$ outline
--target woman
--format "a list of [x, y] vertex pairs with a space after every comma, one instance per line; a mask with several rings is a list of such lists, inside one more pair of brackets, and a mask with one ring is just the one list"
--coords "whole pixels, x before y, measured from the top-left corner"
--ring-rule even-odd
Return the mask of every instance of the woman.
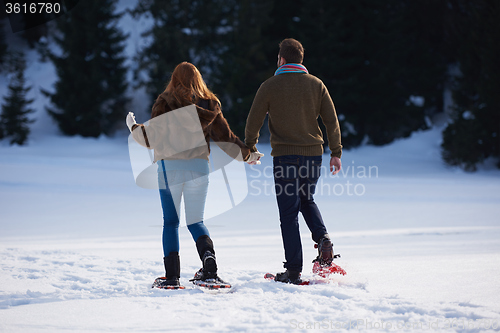
[[[153, 106], [149, 125], [137, 124], [132, 112], [127, 117], [127, 124], [134, 138], [139, 144], [154, 149], [154, 160], [158, 165], [160, 196], [164, 218], [163, 233], [162, 237], [166, 278], [161, 280], [159, 287], [166, 288], [180, 288], [180, 266], [178, 233], [181, 195], [184, 199], [187, 226], [195, 242], [203, 267], [195, 274], [195, 279], [204, 281], [211, 279], [219, 283], [224, 283], [217, 275], [217, 268], [214, 247], [208, 231], [203, 221], [205, 203], [208, 189], [209, 159], [209, 141], [234, 143], [240, 149], [243, 160], [253, 164], [263, 155], [258, 152], [251, 152], [245, 145], [231, 130], [221, 111], [220, 101], [207, 87], [198, 69], [192, 63], [184, 62], [176, 67], [164, 92], [160, 94]], [[191, 147], [188, 145], [180, 149], [185, 141], [190, 141], [196, 134], [189, 133], [186, 140], [171, 138], [173, 130], [178, 131], [185, 127], [190, 129], [198, 127], [203, 143]], [[195, 104], [199, 123], [189, 125], [183, 116], [187, 114], [189, 108], [182, 108]], [[169, 128], [173, 122], [184, 119], [185, 124], [177, 124]], [[166, 118], [172, 115], [177, 117]]]

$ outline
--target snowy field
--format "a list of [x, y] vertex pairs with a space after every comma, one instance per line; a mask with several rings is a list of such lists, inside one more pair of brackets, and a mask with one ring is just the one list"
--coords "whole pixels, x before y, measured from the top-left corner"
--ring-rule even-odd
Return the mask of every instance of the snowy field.
[[[151, 290], [151, 282], [163, 273], [161, 242], [162, 213], [157, 191], [142, 189], [135, 185], [130, 164], [126, 137], [90, 139], [39, 136], [25, 147], [11, 147], [0, 141], [0, 332], [145, 332], [164, 331], [253, 332], [327, 331], [358, 330], [461, 332], [498, 331], [500, 324], [500, 172], [487, 164], [472, 174], [445, 167], [439, 159], [439, 129], [433, 129], [381, 148], [368, 146], [343, 152], [343, 171], [336, 178], [323, 174], [317, 201], [341, 259], [336, 262], [348, 271], [347, 276], [335, 276], [331, 283], [308, 286], [285, 285], [264, 280], [263, 273], [281, 271], [284, 258], [279, 229], [278, 214], [271, 187], [269, 146], [259, 146], [266, 155], [261, 166], [240, 168], [240, 186], [247, 185], [248, 195], [238, 206], [206, 221], [215, 244], [221, 277], [234, 285], [233, 293], [212, 295], [191, 287], [188, 280], [201, 265], [186, 227], [181, 228], [181, 281], [188, 289], [177, 291]], [[305, 225], [301, 220], [305, 262], [303, 278], [312, 278], [310, 261], [317, 255]]]
[[[19, 38], [9, 37], [9, 46], [24, 49], [28, 64], [26, 74], [36, 118], [28, 146], [12, 147], [0, 140], [0, 332], [241, 332], [390, 331], [475, 332], [500, 331], [500, 172], [487, 162], [474, 174], [443, 166], [439, 153], [440, 129], [436, 128], [380, 148], [367, 146], [343, 152], [343, 169], [336, 178], [323, 173], [316, 198], [337, 251], [343, 256], [336, 262], [348, 271], [346, 276], [335, 276], [331, 283], [306, 286], [285, 285], [263, 280], [264, 273], [282, 271], [283, 254], [276, 203], [272, 191], [270, 147], [260, 144], [259, 149], [266, 154], [262, 165], [253, 167], [246, 165], [230, 171], [232, 191], [246, 194], [242, 202], [230, 210], [224, 192], [227, 187], [217, 185], [217, 174], [211, 176], [211, 193], [206, 222], [215, 244], [221, 277], [234, 285], [233, 292], [221, 295], [207, 294], [191, 287], [188, 281], [200, 266], [194, 243], [185, 227], [181, 228], [181, 281], [188, 289], [177, 291], [151, 290], [154, 278], [163, 275], [161, 238], [162, 216], [158, 191], [142, 189], [135, 185], [129, 158], [126, 137], [89, 139], [56, 137], [57, 128], [44, 109], [49, 100], [40, 93], [40, 88], [51, 90], [56, 79], [53, 65], [40, 62], [36, 50], [29, 50]], [[148, 18], [134, 19], [126, 14], [118, 25], [130, 35], [125, 52], [131, 68], [136, 51], [149, 42], [139, 35], [153, 23]], [[305, 263], [303, 278], [312, 278], [310, 261], [317, 255], [305, 224], [301, 221]], [[133, 101], [128, 111], [135, 111], [139, 122], [145, 121], [148, 99], [143, 90], [129, 90]], [[137, 1], [121, 0], [117, 10], [133, 8]], [[8, 80], [0, 76], [0, 96], [6, 95]], [[218, 209], [225, 210], [223, 214], [211, 214]], [[329, 159], [324, 155], [325, 170]]]

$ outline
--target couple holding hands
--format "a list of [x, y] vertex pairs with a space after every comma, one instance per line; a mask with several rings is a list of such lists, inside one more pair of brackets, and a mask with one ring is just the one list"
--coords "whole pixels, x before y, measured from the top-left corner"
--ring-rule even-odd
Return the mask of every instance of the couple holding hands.
[[334, 105], [326, 87], [321, 80], [310, 74], [302, 63], [305, 52], [300, 42], [294, 39], [285, 39], [279, 44], [278, 67], [274, 75], [263, 83], [257, 92], [247, 119], [244, 143], [232, 132], [221, 111], [220, 101], [207, 87], [198, 69], [192, 63], [184, 62], [176, 67], [164, 92], [160, 94], [152, 108], [152, 119], [187, 106], [195, 105], [204, 138], [203, 146], [183, 151], [173, 156], [164, 154], [164, 144], [154, 134], [150, 125], [137, 124], [132, 113], [127, 116], [126, 122], [135, 140], [141, 145], [154, 149], [154, 160], [158, 166], [160, 196], [164, 219], [162, 240], [164, 255], [165, 276], [159, 287], [173, 289], [180, 287], [179, 238], [178, 234], [181, 196], [184, 196], [186, 219], [187, 226], [195, 242], [203, 266], [195, 275], [195, 280], [225, 283], [218, 277], [214, 246], [208, 230], [203, 221], [209, 178], [209, 141], [226, 142], [237, 146], [243, 160], [250, 164], [260, 164], [259, 160], [263, 155], [255, 147], [267, 113], [271, 138], [274, 176], [285, 257], [285, 272], [276, 274], [276, 281], [295, 284], [301, 284], [300, 275], [303, 263], [298, 217], [300, 211], [319, 250], [317, 260], [328, 265], [333, 259], [333, 246], [318, 208], [313, 197], [321, 169], [323, 150], [323, 135], [318, 124], [319, 115], [325, 125], [331, 151], [330, 170], [334, 174], [340, 171], [342, 150], [340, 129]]

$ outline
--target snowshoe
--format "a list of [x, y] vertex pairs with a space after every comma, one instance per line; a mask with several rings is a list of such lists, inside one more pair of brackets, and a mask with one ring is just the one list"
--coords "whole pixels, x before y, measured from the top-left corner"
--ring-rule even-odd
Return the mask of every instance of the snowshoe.
[[297, 278], [292, 277], [292, 280], [289, 275], [288, 271], [282, 273], [278, 273], [275, 275], [271, 273], [266, 273], [264, 276], [265, 279], [274, 281], [279, 282], [292, 284], [299, 285], [309, 285], [311, 281], [307, 280], [304, 280], [300, 279], [300, 272]]
[[190, 280], [194, 285], [205, 288], [210, 289], [226, 289], [231, 288], [231, 285], [219, 278], [215, 272], [215, 274], [211, 273], [207, 274], [202, 267], [201, 269], [196, 272], [193, 279]]
[[181, 285], [180, 284], [179, 280], [177, 278], [173, 279], [168, 279], [165, 277], [158, 277], [154, 282], [152, 286], [152, 288], [164, 289], [173, 290], [181, 289], [185, 289], [185, 287]]
[[[319, 261], [313, 261], [313, 265], [312, 272], [317, 275], [318, 275], [323, 278], [327, 278], [332, 274], [338, 273], [336, 274], [346, 275], [346, 271], [342, 268], [336, 264], [332, 262], [329, 264], [322, 265]], [[336, 253], [335, 258], [341, 257], [340, 256], [340, 255]]]
[[340, 258], [340, 254], [334, 254], [333, 247], [330, 238], [327, 233], [314, 247], [318, 249], [318, 256], [313, 261], [313, 273], [319, 275], [320, 277], [327, 278], [331, 274], [337, 273], [342, 275], [346, 275], [346, 271], [339, 266], [333, 263], [333, 259]]
[[299, 285], [303, 282], [300, 277], [301, 276], [300, 272], [296, 271], [291, 271], [287, 269], [285, 272], [279, 273], [276, 274], [275, 281], [280, 282], [286, 283]]
[[318, 254], [317, 258], [313, 260], [313, 264], [315, 262], [319, 262], [321, 266], [323, 266], [331, 264], [334, 258], [333, 247], [332, 243], [328, 234], [325, 234], [324, 236], [318, 243], [313, 246], [318, 249]]

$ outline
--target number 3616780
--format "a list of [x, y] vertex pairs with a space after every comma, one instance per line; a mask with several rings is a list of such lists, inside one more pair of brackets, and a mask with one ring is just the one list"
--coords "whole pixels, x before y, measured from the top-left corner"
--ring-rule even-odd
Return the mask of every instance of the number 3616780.
[[61, 5], [58, 3], [42, 3], [44, 2], [34, 3], [34, 2], [29, 4], [25, 3], [21, 4], [22, 3], [6, 3], [5, 5], [7, 14], [13, 14], [11, 13], [17, 14], [21, 13], [26, 14], [41, 14], [45, 13], [49, 14], [54, 13], [58, 14], [61, 10]]

